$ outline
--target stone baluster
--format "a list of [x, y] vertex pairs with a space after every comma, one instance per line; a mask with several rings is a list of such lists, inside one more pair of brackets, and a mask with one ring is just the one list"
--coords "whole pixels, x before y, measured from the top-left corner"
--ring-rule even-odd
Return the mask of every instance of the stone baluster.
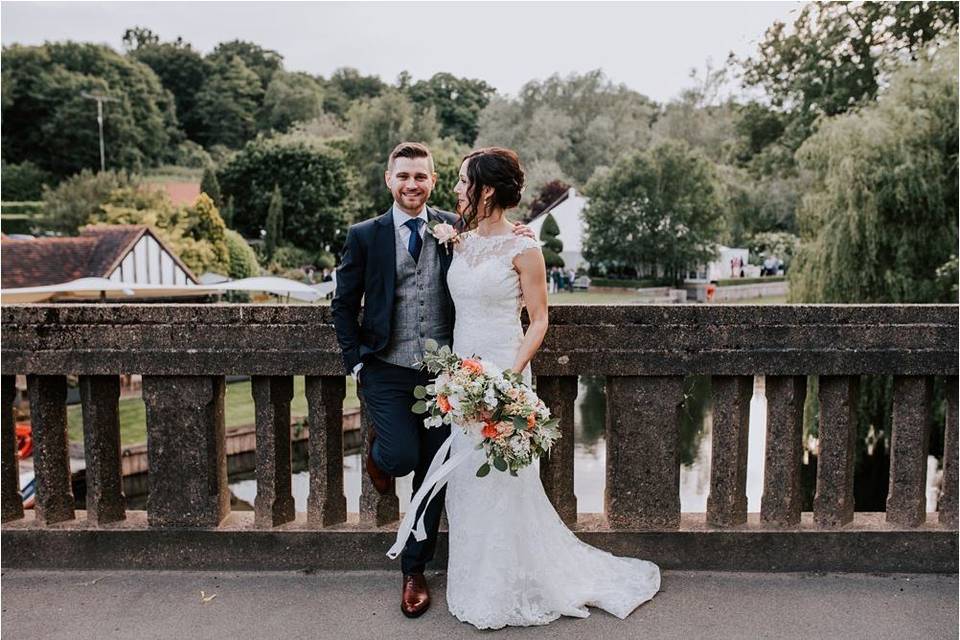
[[292, 376], [252, 376], [252, 393], [255, 405], [256, 439], [256, 466], [257, 488], [254, 507], [254, 521], [257, 528], [271, 528], [295, 519], [295, 505], [292, 493], [291, 413], [290, 404], [293, 397], [294, 384]]
[[767, 403], [767, 423], [763, 494], [761, 501], [761, 522], [776, 527], [786, 527], [798, 525], [800, 521], [802, 502], [800, 475], [802, 461], [803, 411], [806, 394], [806, 378], [802, 376], [766, 376], [765, 382]]
[[958, 414], [957, 410], [958, 396], [958, 376], [949, 376], [946, 381], [947, 404], [942, 479], [941, 483], [942, 491], [938, 504], [938, 520], [942, 525], [958, 528]]
[[894, 376], [892, 417], [893, 431], [890, 452], [890, 464], [889, 487], [886, 505], [886, 522], [911, 527], [917, 526], [925, 522], [926, 490], [926, 473], [932, 403], [932, 380], [924, 376]]
[[310, 490], [308, 498], [308, 525], [322, 527], [346, 521], [346, 499], [344, 493], [343, 470], [343, 403], [345, 395], [345, 378], [341, 376], [307, 376], [306, 381], [306, 394], [309, 411], [309, 450]]
[[680, 521], [679, 478], [679, 425], [684, 379], [678, 376], [617, 376], [608, 378], [606, 389], [606, 436], [607, 446], [605, 509], [610, 527], [620, 529], [677, 529]]
[[37, 521], [45, 525], [74, 519], [74, 498], [72, 490], [68, 448], [66, 405], [66, 377], [58, 375], [28, 375], [27, 380], [31, 414], [32, 435], [34, 450], [33, 457], [36, 482], [36, 495], [35, 508]]
[[87, 485], [86, 510], [88, 522], [98, 525], [125, 520], [125, 500], [122, 483], [121, 452], [119, 412], [120, 381], [117, 375], [81, 376], [79, 381], [82, 404], [85, 460], [86, 464], [85, 476]]
[[753, 376], [712, 376], [713, 418], [712, 425], [710, 491], [707, 502], [707, 524], [716, 527], [728, 527], [743, 524], [747, 519], [747, 506], [746, 487], [750, 406], [753, 393]]
[[819, 449], [814, 507], [814, 520], [817, 525], [825, 528], [840, 527], [852, 521], [854, 516], [854, 460], [857, 425], [857, 410], [859, 398], [859, 378], [854, 376], [820, 376], [818, 387], [819, 411]]
[[561, 438], [554, 445], [549, 454], [540, 460], [540, 475], [545, 491], [561, 518], [570, 525], [577, 522], [577, 501], [574, 491], [574, 416], [575, 404], [578, 388], [577, 376], [539, 376], [536, 382], [536, 391], [538, 395], [550, 409], [552, 418], [559, 419]]
[[360, 511], [359, 515], [361, 524], [379, 526], [399, 520], [399, 500], [395, 492], [395, 483], [393, 479], [390, 484], [392, 489], [385, 495], [379, 495], [366, 472], [366, 462], [369, 449], [369, 430], [373, 428], [364, 407], [363, 390], [362, 386], [358, 385], [357, 391], [361, 404], [361, 437], [362, 441], [361, 460], [361, 491], [359, 507]]
[[13, 404], [16, 397], [15, 375], [3, 375], [2, 380], [2, 399], [0, 409], [2, 416], [0, 439], [0, 452], [2, 463], [2, 475], [0, 475], [0, 487], [2, 487], [2, 522], [23, 518], [24, 514], [19, 489], [19, 466], [16, 440], [14, 410]]
[[230, 512], [230, 496], [227, 479], [224, 414], [225, 381], [223, 376], [143, 376], [143, 397], [146, 408], [148, 459], [148, 522], [151, 527], [216, 527]]

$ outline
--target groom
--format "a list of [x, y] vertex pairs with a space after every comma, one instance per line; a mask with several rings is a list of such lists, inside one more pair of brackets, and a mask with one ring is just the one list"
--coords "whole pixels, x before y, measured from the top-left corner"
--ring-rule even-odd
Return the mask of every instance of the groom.
[[[446, 274], [452, 259], [451, 251], [440, 245], [427, 228], [430, 221], [458, 226], [459, 216], [426, 206], [437, 179], [433, 159], [426, 145], [406, 141], [396, 146], [389, 156], [384, 180], [395, 201], [385, 214], [349, 227], [337, 273], [337, 289], [331, 305], [337, 337], [347, 369], [356, 377], [370, 424], [366, 469], [376, 490], [384, 495], [391, 490], [391, 479], [413, 473], [413, 493], [420, 487], [434, 455], [451, 431], [448, 425], [424, 429], [421, 416], [412, 413], [414, 387], [428, 384], [428, 372], [417, 365], [429, 338], [441, 345], [451, 345], [455, 310], [446, 283]], [[442, 490], [428, 506], [424, 516], [427, 539], [418, 541], [411, 535], [400, 557], [403, 580], [401, 611], [408, 617], [417, 617], [428, 609], [431, 600], [424, 575], [425, 564], [433, 559], [444, 497]], [[514, 232], [532, 237], [530, 228], [518, 224]]]
[[[384, 179], [394, 198], [394, 206], [381, 216], [350, 226], [337, 272], [337, 288], [332, 303], [334, 324], [346, 367], [356, 376], [371, 426], [366, 468], [376, 490], [385, 495], [391, 488], [391, 479], [414, 472], [413, 491], [419, 489], [433, 456], [449, 434], [449, 425], [425, 430], [421, 417], [412, 412], [414, 387], [428, 384], [428, 374], [416, 364], [424, 352], [424, 342], [430, 338], [442, 345], [451, 345], [455, 310], [445, 282], [452, 255], [429, 233], [428, 222], [457, 224], [458, 216], [425, 206], [438, 179], [430, 151], [422, 143], [404, 142], [390, 153]], [[433, 558], [444, 497], [441, 491], [427, 509], [424, 521], [428, 538], [418, 542], [411, 536], [402, 554], [403, 590], [401, 608], [406, 617], [419, 617], [429, 606], [430, 598], [423, 572], [426, 564]], [[365, 305], [361, 321], [361, 298]]]

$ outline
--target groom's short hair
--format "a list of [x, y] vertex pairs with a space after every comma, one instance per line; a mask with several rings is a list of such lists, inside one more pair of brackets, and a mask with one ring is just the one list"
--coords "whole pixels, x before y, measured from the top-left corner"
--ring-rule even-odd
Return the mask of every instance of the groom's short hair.
[[416, 142], [400, 142], [393, 150], [390, 154], [387, 167], [388, 172], [392, 171], [396, 158], [427, 158], [431, 173], [435, 171], [433, 158], [431, 152], [424, 144]]

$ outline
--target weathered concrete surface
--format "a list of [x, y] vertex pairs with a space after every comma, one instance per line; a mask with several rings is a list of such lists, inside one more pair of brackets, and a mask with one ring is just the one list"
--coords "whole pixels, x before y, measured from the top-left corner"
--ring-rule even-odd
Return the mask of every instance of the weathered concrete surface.
[[[265, 638], [350, 640], [376, 638], [479, 638], [482, 633], [450, 616], [445, 603], [445, 575], [428, 573], [434, 603], [423, 617], [409, 621], [399, 611], [400, 578], [398, 572], [240, 573], [112, 571], [6, 571], [2, 572], [3, 635], [20, 640], [199, 638], [261, 639]], [[622, 621], [596, 608], [587, 619], [563, 618], [543, 627], [510, 628], [497, 632], [496, 638], [596, 639], [649, 638], [668, 640], [775, 638], [779, 640], [829, 638], [877, 640], [910, 638], [957, 639], [958, 576], [909, 575], [704, 573], [664, 571], [661, 591]]]
[[[958, 371], [958, 320], [957, 305], [692, 305], [558, 306], [550, 309], [551, 326], [532, 366], [537, 375], [666, 375], [744, 373], [779, 375], [850, 375], [887, 373], [905, 375], [956, 375]], [[130, 371], [155, 375], [243, 374], [276, 375], [345, 375], [328, 307], [299, 305], [187, 305], [70, 304], [64, 305], [6, 305], [1, 309], [3, 374], [45, 373], [114, 374]]]
[[125, 519], [125, 498], [123, 494], [119, 410], [120, 383], [119, 376], [109, 376], [81, 376], [79, 384], [82, 400], [86, 487], [86, 508], [88, 520], [99, 525]]
[[[3, 568], [21, 569], [185, 569], [265, 571], [270, 570], [375, 570], [395, 568], [397, 564], [384, 555], [395, 539], [396, 523], [380, 527], [359, 522], [357, 514], [350, 514], [348, 522], [319, 530], [310, 526], [301, 511], [295, 521], [270, 530], [255, 529], [253, 512], [232, 512], [218, 528], [149, 528], [144, 512], [128, 511], [126, 520], [90, 530], [83, 511], [77, 511], [77, 519], [44, 528], [35, 522], [33, 511], [28, 511], [26, 519], [5, 523], [0, 541]], [[814, 525], [811, 513], [804, 513], [797, 529], [772, 530], [760, 522], [759, 514], [750, 513], [746, 524], [718, 530], [707, 527], [704, 514], [683, 514], [678, 531], [613, 530], [602, 516], [582, 514], [572, 530], [585, 542], [615, 554], [646, 558], [666, 569], [717, 571], [810, 571], [952, 573], [958, 572], [958, 532], [930, 521], [917, 527], [898, 527], [885, 522], [882, 513], [857, 513], [849, 528], [823, 530]], [[447, 558], [447, 535], [441, 527], [433, 568], [444, 568]]]

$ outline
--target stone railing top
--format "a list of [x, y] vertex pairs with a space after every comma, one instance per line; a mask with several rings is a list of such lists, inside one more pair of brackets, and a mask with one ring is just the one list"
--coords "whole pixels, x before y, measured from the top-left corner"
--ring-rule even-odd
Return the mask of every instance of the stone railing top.
[[[533, 366], [538, 375], [833, 374], [957, 375], [958, 369], [958, 305], [655, 305], [609, 306], [565, 305], [550, 307], [550, 329]], [[269, 305], [66, 304], [62, 305], [6, 305], [2, 307], [2, 374], [100, 374], [133, 373], [160, 375], [227, 374], [296, 375], [344, 375], [329, 306]]]

